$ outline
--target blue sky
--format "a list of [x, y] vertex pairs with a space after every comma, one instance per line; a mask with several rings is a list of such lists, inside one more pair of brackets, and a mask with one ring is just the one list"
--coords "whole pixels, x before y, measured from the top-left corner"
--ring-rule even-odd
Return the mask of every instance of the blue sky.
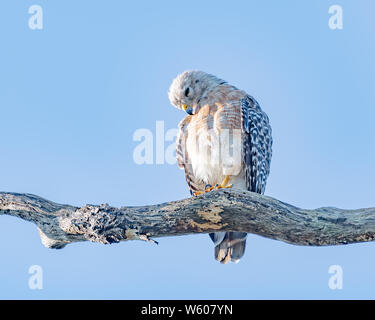
[[[174, 128], [185, 115], [168, 104], [167, 90], [173, 78], [185, 69], [198, 69], [215, 74], [253, 95], [270, 117], [274, 138], [274, 154], [266, 194], [304, 208], [327, 206], [354, 208], [374, 206], [375, 110], [375, 32], [375, 4], [372, 0], [350, 1], [188, 1], [45, 1], [6, 0], [2, 2], [0, 70], [0, 112], [1, 125], [0, 190], [33, 193], [54, 201], [76, 205], [108, 203], [113, 206], [149, 204], [181, 199], [189, 196], [182, 171], [175, 165], [136, 165], [133, 160], [133, 151], [139, 142], [133, 141], [133, 133], [141, 127], [155, 132], [156, 121], [164, 121], [166, 130]], [[322, 248], [295, 246], [249, 234], [246, 255], [238, 265], [221, 265], [213, 259], [213, 247], [207, 235], [161, 238], [159, 246], [135, 241], [107, 246], [90, 243], [77, 243], [58, 251], [44, 248], [34, 225], [12, 217], [0, 216], [0, 298], [47, 299], [101, 298], [106, 299], [178, 298], [205, 299], [295, 298], [310, 299], [375, 298], [374, 243]], [[342, 5], [344, 16], [342, 31], [328, 28], [329, 7], [334, 4]], [[28, 286], [30, 265], [39, 265], [43, 268], [44, 290], [30, 290]], [[43, 30], [32, 30], [28, 27], [29, 7], [38, 3], [43, 9]], [[331, 290], [328, 286], [330, 265], [340, 265], [344, 273], [342, 290]]]

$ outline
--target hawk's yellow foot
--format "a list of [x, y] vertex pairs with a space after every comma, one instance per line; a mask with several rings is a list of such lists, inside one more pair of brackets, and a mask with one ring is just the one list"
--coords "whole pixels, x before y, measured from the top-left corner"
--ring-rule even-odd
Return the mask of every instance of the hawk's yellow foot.
[[208, 184], [205, 186], [205, 191], [206, 193], [212, 191], [214, 188], [212, 185]]
[[208, 183], [205, 187], [205, 191], [197, 191], [192, 194], [195, 196], [197, 196], [211, 191], [215, 188], [213, 187], [209, 184]]
[[232, 184], [228, 184], [230, 179], [230, 178], [227, 174], [224, 179], [222, 183], [221, 184], [217, 184], [215, 185], [215, 189], [219, 189], [226, 188], [232, 188], [233, 185]]
[[222, 183], [221, 184], [217, 184], [214, 186], [207, 184], [205, 187], [205, 191], [197, 191], [192, 194], [195, 196], [197, 196], [211, 191], [215, 189], [217, 190], [225, 188], [232, 188], [233, 185], [228, 183], [230, 179], [230, 177], [226, 175]]

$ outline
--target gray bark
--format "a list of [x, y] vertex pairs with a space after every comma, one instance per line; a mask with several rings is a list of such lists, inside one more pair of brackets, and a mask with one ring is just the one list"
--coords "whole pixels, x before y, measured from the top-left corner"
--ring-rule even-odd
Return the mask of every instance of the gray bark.
[[43, 244], [50, 248], [61, 248], [70, 243], [87, 240], [107, 244], [128, 240], [143, 240], [156, 242], [152, 238], [219, 231], [241, 231], [298, 245], [312, 245], [316, 246], [345, 244], [358, 242], [373, 241], [375, 236], [375, 208], [352, 210], [344, 210], [331, 207], [312, 210], [302, 209], [269, 197], [250, 192], [239, 191], [231, 189], [213, 191], [197, 197], [155, 205], [117, 208], [106, 205], [87, 205], [80, 208], [68, 205], [57, 204], [34, 195], [0, 192], [0, 215], [7, 214], [35, 223], [39, 230]]

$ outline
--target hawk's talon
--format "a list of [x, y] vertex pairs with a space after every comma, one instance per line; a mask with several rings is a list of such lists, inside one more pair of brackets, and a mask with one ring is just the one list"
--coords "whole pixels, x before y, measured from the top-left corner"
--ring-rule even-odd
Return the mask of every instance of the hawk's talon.
[[228, 188], [232, 188], [233, 186], [232, 184], [226, 185], [220, 184], [222, 185], [216, 184], [215, 187], [216, 190]]

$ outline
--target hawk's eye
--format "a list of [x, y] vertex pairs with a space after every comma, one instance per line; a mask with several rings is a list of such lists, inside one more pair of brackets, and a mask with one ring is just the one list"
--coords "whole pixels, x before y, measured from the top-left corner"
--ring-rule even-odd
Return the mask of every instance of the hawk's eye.
[[185, 96], [188, 97], [190, 89], [188, 88], [190, 87], [186, 88], [185, 92]]

